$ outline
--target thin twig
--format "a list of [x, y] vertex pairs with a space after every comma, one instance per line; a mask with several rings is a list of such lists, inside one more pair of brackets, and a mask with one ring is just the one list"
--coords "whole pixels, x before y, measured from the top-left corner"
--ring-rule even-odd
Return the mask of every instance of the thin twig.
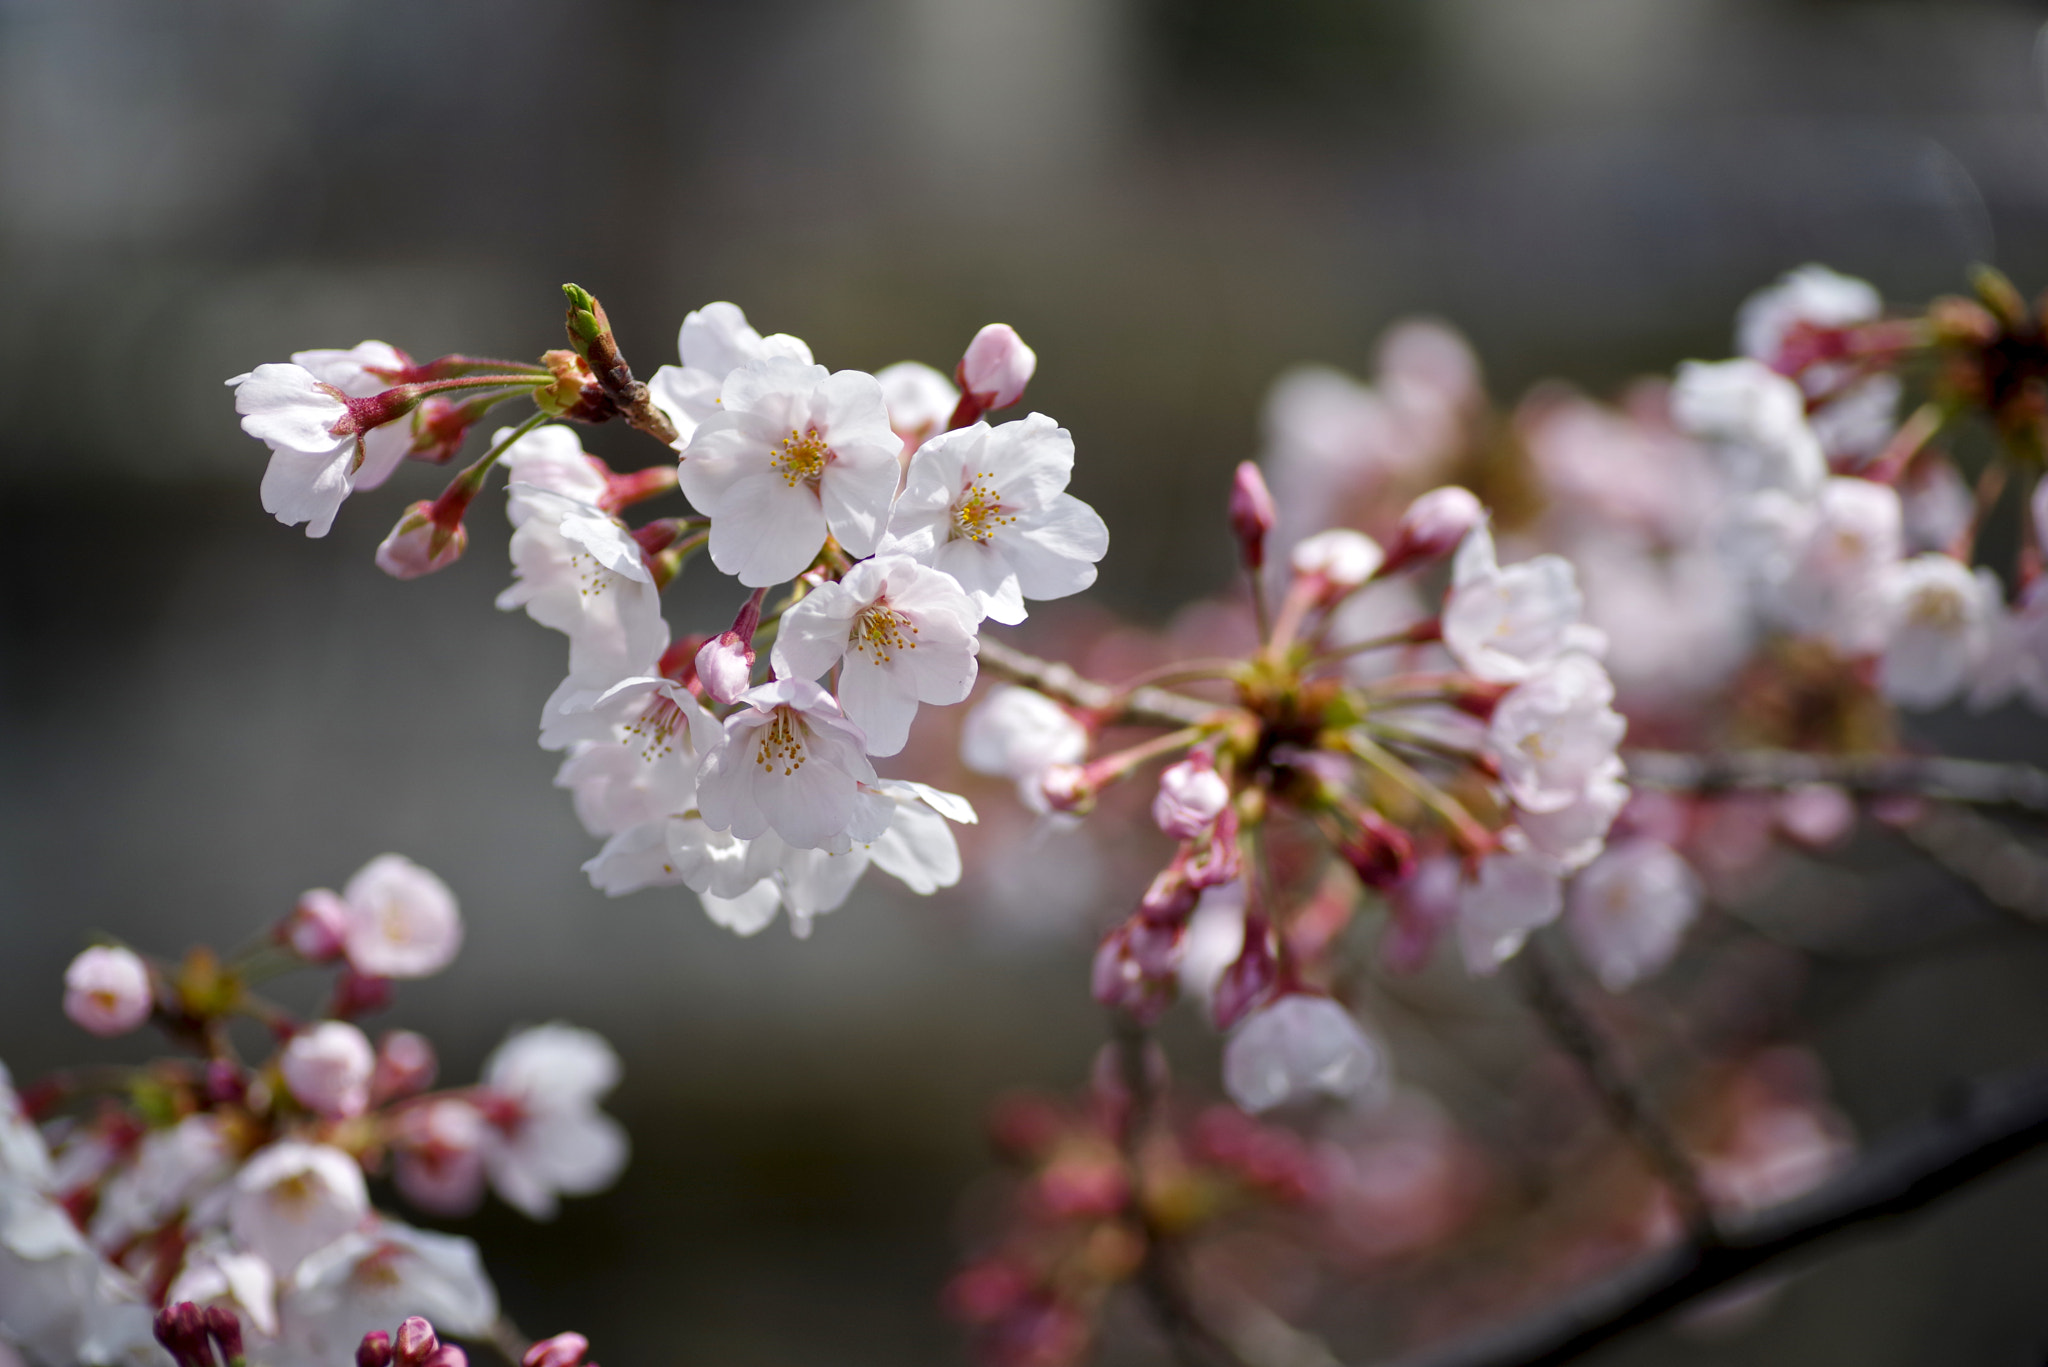
[[1625, 753], [1629, 779], [1640, 786], [1684, 791], [1779, 790], [1811, 783], [1825, 783], [1866, 794], [1909, 794], [1946, 801], [2048, 814], [2048, 772], [2026, 765], [1932, 756], [1894, 755], [1824, 755], [1785, 751], [1752, 751], [1702, 755], [1636, 750]]
[[1967, 1088], [1945, 1112], [1880, 1141], [1844, 1173], [1802, 1196], [1748, 1216], [1723, 1218], [1715, 1243], [1685, 1242], [1640, 1261], [1622, 1272], [1520, 1319], [1443, 1348], [1403, 1358], [1395, 1367], [1548, 1367], [1565, 1363], [1843, 1232], [1916, 1212], [2048, 1143], [2048, 1067]]
[[988, 672], [1031, 687], [1069, 705], [1089, 711], [1109, 714], [1105, 719], [1147, 725], [1178, 727], [1203, 724], [1232, 709], [1226, 706], [1152, 687], [1140, 687], [1126, 691], [1082, 677], [1068, 665], [1042, 659], [983, 636], [979, 645], [979, 666]]

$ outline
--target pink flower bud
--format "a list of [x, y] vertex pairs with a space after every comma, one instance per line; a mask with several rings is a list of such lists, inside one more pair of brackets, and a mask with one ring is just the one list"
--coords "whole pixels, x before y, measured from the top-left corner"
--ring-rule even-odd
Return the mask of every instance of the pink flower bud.
[[1388, 570], [1420, 561], [1434, 560], [1450, 554], [1485, 518], [1485, 509], [1474, 494], [1460, 486], [1444, 486], [1424, 494], [1413, 502], [1402, 518], [1383, 570]]
[[1227, 1030], [1270, 994], [1278, 978], [1278, 965], [1273, 953], [1269, 928], [1263, 917], [1253, 914], [1246, 917], [1243, 947], [1237, 959], [1226, 969], [1216, 985], [1211, 1004], [1214, 1019], [1218, 1030]]
[[367, 1107], [375, 1054], [361, 1029], [341, 1021], [325, 1021], [295, 1036], [284, 1049], [279, 1065], [292, 1095], [310, 1110], [329, 1118], [346, 1118], [361, 1114]]
[[535, 1343], [526, 1351], [521, 1360], [521, 1367], [580, 1367], [589, 1346], [588, 1341], [582, 1334], [566, 1332]]
[[422, 1367], [469, 1367], [466, 1353], [460, 1348], [451, 1344], [444, 1344], [437, 1348], [426, 1360]]
[[1039, 778], [1040, 794], [1051, 811], [1080, 812], [1091, 806], [1095, 793], [1095, 784], [1085, 764], [1053, 764], [1044, 769]]
[[329, 1006], [329, 1014], [344, 1019], [365, 1015], [386, 1008], [396, 995], [390, 978], [364, 974], [351, 968], [343, 971], [336, 984], [334, 996]]
[[1376, 542], [1359, 532], [1343, 528], [1331, 530], [1306, 538], [1297, 545], [1291, 555], [1292, 569], [1303, 579], [1312, 581], [1317, 600], [1326, 603], [1341, 597], [1364, 584], [1377, 573], [1385, 561], [1385, 554]]
[[418, 1316], [406, 1318], [401, 1324], [394, 1339], [394, 1362], [397, 1367], [424, 1367], [428, 1359], [441, 1345], [430, 1321]]
[[375, 564], [388, 575], [403, 580], [419, 578], [447, 567], [461, 558], [467, 546], [467, 527], [459, 520], [451, 527], [443, 527], [433, 520], [434, 503], [422, 500], [411, 504], [375, 552]]
[[1277, 512], [1270, 492], [1257, 465], [1248, 461], [1237, 466], [1229, 502], [1229, 520], [1232, 531], [1239, 543], [1241, 557], [1248, 569], [1256, 570], [1264, 566], [1264, 540], [1277, 521]]
[[997, 323], [985, 326], [972, 339], [956, 369], [956, 381], [967, 396], [972, 398], [980, 410], [996, 410], [1008, 407], [1020, 400], [1035, 371], [1035, 354], [1009, 325]]
[[437, 1059], [432, 1045], [424, 1036], [412, 1031], [399, 1030], [386, 1033], [379, 1042], [371, 1084], [372, 1103], [378, 1105], [425, 1091], [432, 1083], [437, 1071]]
[[309, 964], [329, 963], [344, 952], [349, 931], [350, 913], [347, 903], [331, 889], [319, 888], [302, 894], [294, 910], [279, 927], [278, 937]]
[[1149, 886], [1139, 905], [1139, 915], [1149, 921], [1160, 923], [1184, 922], [1193, 912], [1198, 902], [1198, 893], [1188, 882], [1178, 860], [1174, 864], [1161, 871]]
[[222, 1360], [231, 1366], [244, 1358], [244, 1346], [240, 1320], [232, 1310], [224, 1306], [215, 1305], [207, 1308], [203, 1315], [206, 1331], [219, 1349]]
[[149, 968], [137, 954], [123, 947], [94, 947], [81, 952], [66, 970], [64, 1008], [68, 1017], [83, 1029], [100, 1036], [114, 1036], [130, 1032], [148, 1019], [154, 1003]]
[[695, 660], [696, 674], [707, 695], [721, 704], [732, 704], [751, 687], [751, 673], [755, 660], [754, 651], [730, 631], [708, 641], [698, 653]]
[[1105, 1006], [1124, 1011], [1144, 1025], [1155, 1021], [1173, 999], [1178, 980], [1170, 973], [1163, 975], [1146, 972], [1146, 960], [1156, 965], [1161, 958], [1156, 944], [1147, 943], [1142, 959], [1133, 943], [1133, 923], [1126, 923], [1108, 934], [1097, 951], [1090, 979], [1095, 1000]]
[[1152, 814], [1161, 831], [1176, 840], [1193, 840], [1210, 829], [1231, 800], [1229, 787], [1206, 754], [1199, 754], [1172, 765], [1161, 773], [1159, 788], [1152, 806]]
[[1351, 865], [1361, 882], [1368, 888], [1384, 889], [1408, 879], [1415, 869], [1414, 843], [1408, 833], [1376, 812], [1367, 810], [1360, 813], [1357, 824], [1339, 848], [1339, 853]]
[[153, 1332], [156, 1339], [170, 1354], [179, 1367], [212, 1367], [212, 1352], [205, 1331], [203, 1316], [197, 1306], [189, 1300], [169, 1305], [158, 1311], [153, 1320]]
[[383, 1331], [372, 1331], [364, 1335], [356, 1350], [355, 1358], [357, 1367], [390, 1367], [393, 1357], [393, 1351], [390, 1335]]

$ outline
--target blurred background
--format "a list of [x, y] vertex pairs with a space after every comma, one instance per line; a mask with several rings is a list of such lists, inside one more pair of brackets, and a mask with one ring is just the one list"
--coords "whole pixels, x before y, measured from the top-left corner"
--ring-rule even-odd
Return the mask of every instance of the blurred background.
[[[1078, 492], [1102, 511], [1114, 537], [1093, 607], [1152, 623], [1228, 577], [1218, 526], [1230, 466], [1258, 449], [1261, 395], [1287, 365], [1315, 359], [1363, 373], [1388, 322], [1424, 311], [1469, 335], [1501, 400], [1552, 374], [1599, 392], [1690, 355], [1725, 356], [1736, 303], [1790, 266], [1820, 259], [1908, 302], [1958, 286], [1969, 261], [1994, 260], [2030, 292], [2048, 282], [2048, 124], [2034, 4], [1836, 0], [611, 0], [442, 3], [0, 0], [0, 371], [0, 958], [0, 1054], [19, 1075], [98, 1053], [58, 1012], [60, 970], [94, 927], [162, 952], [241, 937], [388, 848], [439, 871], [463, 898], [470, 940], [454, 971], [405, 992], [391, 1020], [431, 1031], [460, 1082], [510, 1024], [568, 1017], [606, 1032], [627, 1059], [615, 1102], [637, 1145], [621, 1186], [537, 1228], [497, 1207], [466, 1223], [527, 1330], [583, 1329], [604, 1361], [876, 1364], [965, 1360], [935, 1301], [983, 1173], [982, 1112], [1006, 1086], [1078, 1083], [1102, 1036], [1078, 926], [1127, 905], [1143, 875], [1073, 857], [1008, 860], [929, 902], [894, 897], [874, 879], [808, 941], [731, 938], [678, 891], [606, 901], [577, 872], [592, 850], [529, 735], [563, 656], [559, 639], [488, 605], [505, 578], [501, 521], [486, 515], [460, 568], [403, 586], [369, 563], [404, 499], [431, 496], [442, 476], [414, 466], [311, 543], [257, 506], [263, 448], [239, 433], [223, 378], [296, 349], [382, 338], [423, 357], [454, 350], [527, 357], [559, 342], [561, 280], [596, 291], [642, 375], [670, 360], [684, 311], [726, 297], [839, 369], [920, 358], [947, 370], [978, 325], [1011, 322], [1042, 358], [1030, 401], [1075, 432]], [[1911, 1235], [1830, 1261], [1737, 1339], [1645, 1338], [1613, 1362], [2039, 1362], [2048, 1172], [2030, 1171], [1960, 1200]], [[1925, 1109], [1948, 1079], [2037, 1057], [2048, 1040], [2048, 945], [2015, 930], [1910, 961], [1816, 967], [1832, 1006], [1820, 1040], [1842, 1106], [1867, 1134]], [[667, 596], [678, 631], [722, 627], [732, 603], [682, 581]], [[1952, 737], [2011, 755], [2048, 753], [2043, 736], [2008, 724]], [[633, 433], [598, 431], [591, 447], [633, 465], [657, 454]], [[1179, 1067], [1207, 1086], [1210, 1044], [1188, 1028]], [[1120, 1360], [1159, 1354], [1138, 1327], [1111, 1342]], [[990, 820], [1015, 820], [1001, 787], [971, 790]]]

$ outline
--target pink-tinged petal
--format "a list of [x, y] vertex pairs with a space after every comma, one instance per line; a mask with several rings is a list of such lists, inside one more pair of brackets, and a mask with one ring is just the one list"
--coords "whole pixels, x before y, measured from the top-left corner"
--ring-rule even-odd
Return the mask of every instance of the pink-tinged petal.
[[709, 545], [713, 564], [750, 587], [769, 586], [789, 580], [809, 566], [826, 539], [827, 521], [816, 496], [804, 484], [788, 485], [779, 474], [765, 470], [735, 480], [714, 518]]
[[879, 666], [858, 654], [848, 657], [840, 677], [839, 696], [849, 718], [863, 729], [868, 754], [879, 756], [897, 755], [907, 741], [909, 728], [916, 715], [918, 701], [907, 669]]

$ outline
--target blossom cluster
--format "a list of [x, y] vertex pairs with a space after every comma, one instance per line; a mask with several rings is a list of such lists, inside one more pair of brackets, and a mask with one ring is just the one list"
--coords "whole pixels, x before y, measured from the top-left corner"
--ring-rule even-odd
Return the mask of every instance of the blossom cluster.
[[[460, 1336], [487, 1336], [498, 1322], [498, 1297], [471, 1240], [414, 1227], [372, 1206], [367, 1179], [389, 1175], [404, 1198], [430, 1215], [459, 1215], [477, 1207], [487, 1187], [534, 1219], [550, 1219], [560, 1198], [608, 1187], [627, 1159], [624, 1131], [597, 1107], [619, 1078], [617, 1055], [592, 1031], [558, 1023], [517, 1030], [492, 1053], [475, 1085], [435, 1090], [436, 1053], [425, 1036], [403, 1029], [370, 1036], [357, 1021], [392, 1001], [395, 982], [435, 975], [454, 958], [464, 930], [455, 898], [439, 878], [401, 856], [383, 855], [361, 868], [340, 891], [311, 889], [251, 952], [226, 960], [202, 948], [171, 964], [112, 943], [80, 953], [65, 974], [64, 1011], [97, 1036], [125, 1034], [153, 1021], [188, 1052], [138, 1067], [62, 1072], [19, 1092], [0, 1067], [0, 1334], [42, 1367], [162, 1362], [159, 1342], [179, 1360], [248, 1362], [260, 1367], [337, 1367], [373, 1327], [424, 1314]], [[301, 1020], [256, 990], [275, 975], [316, 966], [334, 971], [332, 998], [319, 1017]], [[245, 1059], [235, 1041], [237, 1023], [254, 1021], [274, 1045], [267, 1058]]]

